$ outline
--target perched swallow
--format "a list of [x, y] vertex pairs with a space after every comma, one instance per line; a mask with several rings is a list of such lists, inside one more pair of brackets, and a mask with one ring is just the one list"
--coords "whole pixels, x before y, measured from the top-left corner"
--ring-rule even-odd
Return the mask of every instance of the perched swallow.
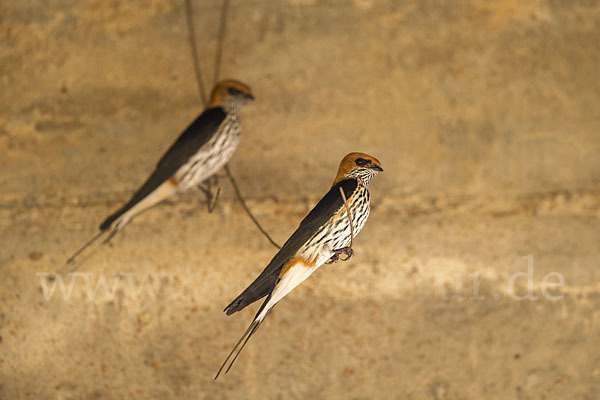
[[368, 188], [371, 179], [383, 170], [379, 161], [373, 157], [362, 153], [350, 153], [343, 158], [332, 187], [327, 193], [301, 222], [299, 226], [257, 278], [236, 298], [224, 310], [228, 316], [241, 310], [250, 304], [266, 296], [265, 300], [248, 328], [228, 356], [215, 376], [217, 378], [238, 347], [239, 349], [224, 373], [229, 371], [248, 340], [255, 332], [273, 307], [285, 296], [306, 279], [323, 264], [338, 261], [342, 253], [346, 255], [345, 261], [354, 254], [349, 245], [365, 224], [370, 212], [370, 196]]
[[100, 232], [74, 254], [66, 263], [70, 264], [86, 248], [105, 233], [109, 234], [105, 241], [109, 241], [114, 235], [125, 227], [133, 218], [176, 193], [200, 186], [206, 180], [212, 176], [228, 162], [238, 145], [241, 132], [240, 108], [249, 101], [254, 100], [250, 87], [238, 81], [232, 80], [225, 80], [218, 83], [212, 91], [209, 104], [202, 114], [189, 125], [159, 161], [153, 173], [126, 204], [113, 214], [106, 218], [99, 228]]

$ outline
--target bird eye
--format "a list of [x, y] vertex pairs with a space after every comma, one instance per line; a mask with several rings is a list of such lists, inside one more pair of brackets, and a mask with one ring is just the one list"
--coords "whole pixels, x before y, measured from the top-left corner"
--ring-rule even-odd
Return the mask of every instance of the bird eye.
[[370, 163], [370, 161], [363, 158], [358, 158], [355, 160], [355, 164], [358, 166], [364, 166]]
[[229, 87], [227, 90], [229, 94], [233, 96], [238, 95], [242, 93], [240, 90], [233, 87]]

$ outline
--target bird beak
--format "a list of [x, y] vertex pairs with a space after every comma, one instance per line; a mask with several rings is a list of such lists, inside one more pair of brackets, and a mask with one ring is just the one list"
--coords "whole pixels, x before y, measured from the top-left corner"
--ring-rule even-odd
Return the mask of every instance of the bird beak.
[[377, 165], [374, 165], [370, 168], [376, 171], [380, 172], [384, 171], [383, 168]]
[[251, 101], [254, 101], [255, 99], [254, 95], [250, 93], [246, 93], [248, 94], [245, 94], [245, 98]]

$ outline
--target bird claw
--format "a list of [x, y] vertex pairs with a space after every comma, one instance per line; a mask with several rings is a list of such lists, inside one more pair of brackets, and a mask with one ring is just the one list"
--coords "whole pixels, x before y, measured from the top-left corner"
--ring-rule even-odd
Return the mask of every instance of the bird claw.
[[217, 201], [219, 197], [221, 191], [221, 187], [217, 187], [217, 189], [216, 194], [210, 193], [210, 196], [207, 196], [207, 204], [208, 212], [212, 214], [212, 212], [216, 206]]
[[[352, 248], [350, 247], [345, 247], [340, 249], [334, 250], [334, 255], [325, 263], [328, 264], [335, 263], [339, 261], [348, 261], [353, 256], [354, 252]], [[345, 255], [346, 257], [344, 258], [340, 257], [341, 255]]]
[[214, 177], [208, 180], [206, 184], [200, 184], [197, 186], [204, 194], [206, 198], [206, 203], [209, 214], [210, 212], [211, 214], [215, 207], [221, 191], [221, 189], [218, 185], [217, 188], [216, 193], [213, 193], [212, 189], [214, 182], [218, 182], [218, 178]]

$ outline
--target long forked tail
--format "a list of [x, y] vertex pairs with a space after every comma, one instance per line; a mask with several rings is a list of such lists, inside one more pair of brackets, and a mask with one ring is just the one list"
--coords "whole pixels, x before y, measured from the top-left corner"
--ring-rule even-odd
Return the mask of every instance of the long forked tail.
[[[110, 241], [119, 230], [101, 230], [90, 239], [74, 253], [67, 260], [64, 265], [59, 274], [63, 274], [73, 272], [77, 269], [79, 262], [82, 258], [82, 254], [99, 239], [106, 234], [109, 234], [105, 238], [101, 243], [101, 245], [104, 245], [110, 242]], [[99, 246], [86, 253], [89, 258], [93, 253]]]
[[239, 346], [239, 349], [229, 364], [227, 368], [224, 373], [227, 374], [231, 368], [244, 347], [250, 338], [255, 332], [261, 324], [262, 320], [255, 319], [250, 325], [236, 344], [223, 363], [214, 378], [216, 380], [236, 350]]
[[[225, 360], [218, 371], [214, 379], [216, 380], [236, 350], [239, 346], [239, 349], [229, 364], [224, 373], [227, 374], [250, 338], [256, 331], [266, 316], [270, 311], [275, 304], [269, 304], [269, 300], [272, 298], [270, 294], [263, 303], [257, 312], [257, 313], [252, 322], [239, 340], [234, 347]], [[266, 308], [268, 304], [270, 308]]]

